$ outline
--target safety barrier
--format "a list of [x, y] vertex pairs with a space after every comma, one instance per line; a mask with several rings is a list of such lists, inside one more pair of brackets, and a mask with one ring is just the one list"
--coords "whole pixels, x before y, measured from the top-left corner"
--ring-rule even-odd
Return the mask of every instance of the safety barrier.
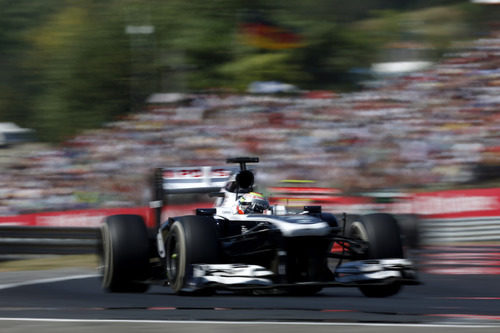
[[[340, 212], [344, 211], [359, 214], [366, 213], [375, 210], [393, 213], [398, 219], [407, 245], [414, 247], [419, 243], [423, 245], [440, 245], [448, 243], [500, 242], [500, 188], [453, 191], [445, 191], [421, 193], [406, 196], [404, 200], [384, 206], [375, 206], [372, 202], [358, 208], [359, 202], [340, 201], [335, 197], [335, 204], [326, 207], [325, 211]], [[104, 209], [38, 213], [14, 216], [0, 217], [0, 254], [48, 254], [94, 253], [99, 245], [99, 227], [105, 217], [114, 214], [134, 214], [141, 215], [149, 226], [155, 224], [150, 207]], [[200, 203], [168, 206], [165, 213], [169, 216], [183, 215], [192, 213], [195, 207], [199, 207]], [[209, 207], [205, 204], [200, 205]]]
[[0, 226], [0, 255], [7, 255], [30, 254], [79, 254], [96, 253], [99, 245], [100, 234], [98, 228], [74, 227], [42, 227], [20, 226]]
[[[126, 208], [94, 209], [54, 212], [47, 212], [0, 217], [0, 255], [47, 254], [77, 254], [96, 253], [100, 244], [100, 237], [99, 228], [106, 216], [118, 214], [132, 214], [141, 216], [148, 226], [152, 226], [154, 221], [150, 207], [130, 207]], [[174, 215], [183, 215], [192, 213], [197, 204], [187, 204], [171, 206], [167, 209], [168, 213]]]
[[427, 219], [421, 220], [421, 238], [425, 244], [431, 245], [435, 244], [452, 243], [492, 242], [496, 242], [500, 241], [500, 216], [494, 216], [496, 217], [456, 218]]

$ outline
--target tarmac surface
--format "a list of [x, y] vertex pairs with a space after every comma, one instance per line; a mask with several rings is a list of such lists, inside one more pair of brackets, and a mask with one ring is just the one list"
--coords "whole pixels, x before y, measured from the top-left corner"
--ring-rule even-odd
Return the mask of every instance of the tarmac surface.
[[490, 332], [500, 332], [500, 287], [498, 274], [484, 274], [479, 270], [468, 271], [465, 265], [459, 270], [435, 270], [421, 262], [423, 269], [419, 276], [423, 284], [418, 286], [405, 286], [401, 292], [393, 297], [380, 299], [364, 297], [356, 288], [326, 288], [317, 295], [304, 297], [286, 296], [255, 296], [220, 292], [212, 296], [177, 296], [168, 287], [154, 286], [145, 294], [107, 293], [100, 289], [100, 281], [94, 269], [72, 268], [42, 271], [0, 272], [0, 332], [7, 332], [69, 332], [157, 332], [161, 331], [188, 332], [253, 332], [259, 330], [267, 332], [330, 332], [334, 331], [353, 332]]

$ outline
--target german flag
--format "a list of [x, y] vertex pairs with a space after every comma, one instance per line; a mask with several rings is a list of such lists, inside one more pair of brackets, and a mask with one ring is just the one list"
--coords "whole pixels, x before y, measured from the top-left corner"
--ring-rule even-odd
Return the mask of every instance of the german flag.
[[285, 49], [298, 48], [303, 46], [303, 42], [301, 36], [290, 29], [278, 25], [270, 21], [258, 18], [254, 18], [240, 24], [240, 31], [244, 41], [247, 44], [257, 48], [274, 50]]

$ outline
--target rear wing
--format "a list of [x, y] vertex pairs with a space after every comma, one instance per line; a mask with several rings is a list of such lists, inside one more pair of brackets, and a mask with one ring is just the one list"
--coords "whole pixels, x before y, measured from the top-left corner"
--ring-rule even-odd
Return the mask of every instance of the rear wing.
[[236, 174], [235, 180], [238, 186], [243, 185], [246, 187], [253, 185], [253, 173], [247, 169], [246, 163], [257, 163], [259, 158], [243, 157], [227, 159], [227, 163], [238, 163], [240, 167], [234, 166], [206, 166], [186, 167], [154, 168], [153, 193], [153, 201], [150, 202], [150, 207], [156, 210], [156, 222], [159, 227], [162, 206], [166, 206], [166, 198], [168, 194], [191, 194], [217, 192], [224, 187], [233, 175]]
[[159, 196], [155, 199], [161, 199], [164, 195], [171, 194], [196, 193], [205, 193], [218, 191], [224, 186], [231, 176], [240, 169], [236, 167], [217, 167], [205, 166], [203, 167], [189, 167], [167, 168], [159, 168], [155, 170], [155, 186]]
[[167, 205], [167, 194], [189, 194], [218, 192], [226, 183], [234, 173], [238, 172], [239, 168], [226, 166], [222, 167], [202, 166], [204, 167], [186, 167], [164, 168], [157, 168], [154, 170], [153, 193], [153, 201], [150, 202], [150, 208], [154, 209], [155, 213], [155, 223], [158, 228], [161, 222], [161, 215], [162, 207]]

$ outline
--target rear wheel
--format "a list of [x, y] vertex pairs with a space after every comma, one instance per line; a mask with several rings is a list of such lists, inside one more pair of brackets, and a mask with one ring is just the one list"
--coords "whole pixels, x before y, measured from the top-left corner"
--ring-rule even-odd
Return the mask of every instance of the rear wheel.
[[[348, 235], [353, 238], [362, 240], [368, 243], [368, 249], [364, 259], [403, 258], [403, 250], [399, 228], [397, 222], [392, 215], [379, 213], [380, 214], [373, 214], [365, 215], [351, 221], [348, 226]], [[386, 297], [394, 295], [399, 292], [401, 288], [401, 284], [396, 282], [385, 285], [368, 285], [360, 287], [360, 291], [367, 297]]]
[[177, 293], [181, 293], [192, 275], [192, 264], [202, 263], [209, 264], [217, 263], [218, 257], [217, 237], [214, 223], [210, 217], [198, 216], [185, 216], [173, 222], [169, 230], [165, 245], [166, 253], [166, 270], [167, 278], [172, 289]]
[[147, 279], [150, 273], [149, 258], [149, 241], [147, 229], [141, 216], [133, 215], [114, 215], [106, 218], [101, 228], [102, 248], [101, 253], [102, 277], [102, 287], [106, 290], [112, 292], [144, 292], [148, 289], [149, 285], [142, 282]]

